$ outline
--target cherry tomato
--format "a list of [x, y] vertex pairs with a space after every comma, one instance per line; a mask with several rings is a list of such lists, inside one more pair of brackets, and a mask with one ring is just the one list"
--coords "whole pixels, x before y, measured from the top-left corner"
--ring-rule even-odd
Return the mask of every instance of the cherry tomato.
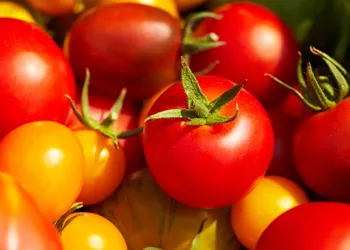
[[[143, 168], [145, 163], [142, 145], [140, 136], [136, 136], [126, 139], [120, 139], [119, 142], [121, 146], [124, 150], [126, 165], [126, 175], [131, 173], [138, 169]], [[120, 131], [124, 131], [131, 130], [137, 128], [138, 124], [138, 107], [130, 101], [126, 99], [123, 104], [121, 112], [114, 126], [115, 130]], [[92, 118], [100, 122], [108, 116], [109, 111], [113, 104], [115, 100], [101, 95], [95, 92], [89, 92], [89, 103], [90, 111]], [[71, 114], [67, 126], [74, 128], [77, 125], [81, 125], [80, 121], [76, 117], [75, 115]], [[80, 97], [76, 102], [77, 109], [81, 112]], [[78, 92], [77, 96], [81, 96], [81, 92]]]
[[[178, 201], [192, 207], [205, 208], [216, 208], [230, 205], [242, 198], [252, 189], [258, 179], [264, 175], [271, 160], [273, 151], [273, 133], [270, 121], [260, 102], [245, 90], [242, 91], [220, 111], [220, 115], [232, 116], [236, 108], [236, 101], [239, 106], [239, 114], [233, 121], [222, 124], [198, 126], [183, 125], [184, 119], [160, 119], [147, 121], [144, 126], [143, 143], [144, 149], [149, 169], [161, 189]], [[156, 100], [151, 109], [150, 115], [169, 109], [187, 109], [187, 99], [181, 83], [176, 83], [170, 87]], [[219, 77], [203, 76], [197, 78], [202, 91], [209, 101], [213, 100], [230, 88], [234, 86], [233, 82]]]
[[116, 149], [112, 140], [95, 131], [83, 127], [75, 128], [73, 131], [79, 140], [83, 148], [85, 157], [85, 171], [82, 191], [76, 201], [83, 202], [84, 205], [92, 205], [101, 202], [111, 195], [121, 182], [124, 176], [125, 170], [125, 159], [123, 147]]
[[64, 94], [75, 96], [75, 83], [72, 71], [62, 51], [49, 36], [39, 26], [15, 19], [7, 18], [0, 18], [0, 63], [2, 69], [0, 73], [0, 86], [1, 90], [0, 99], [0, 106], [3, 113], [0, 120], [0, 138], [13, 129], [25, 123], [34, 121], [47, 120], [62, 123], [66, 122], [70, 109], [70, 104]]
[[341, 203], [329, 202], [314, 202], [298, 206], [286, 212], [273, 221], [263, 233], [257, 245], [256, 250], [342, 250], [349, 249], [350, 235], [350, 205]]
[[32, 15], [25, 7], [18, 3], [11, 1], [1, 1], [0, 4], [0, 17], [4, 17], [13, 18], [25, 21], [32, 23], [36, 23], [36, 22]]
[[96, 90], [105, 95], [117, 98], [122, 88], [126, 87], [128, 91], [128, 96], [133, 98], [140, 103], [151, 96], [164, 86], [176, 80], [178, 75], [178, 63], [181, 40], [181, 32], [180, 21], [162, 10], [150, 6], [132, 3], [113, 3], [92, 9], [84, 14], [74, 23], [66, 41], [67, 54], [76, 75], [80, 82], [84, 81], [86, 68], [90, 68], [91, 76], [91, 90]]
[[119, 230], [108, 220], [96, 214], [90, 213], [73, 213], [68, 219], [75, 217], [64, 229], [61, 234], [61, 239], [64, 249], [65, 250], [101, 250], [99, 249], [108, 250], [127, 250], [127, 246], [125, 241]]
[[206, 2], [206, 0], [176, 0], [177, 5], [180, 11], [187, 11], [193, 8], [197, 7]]
[[254, 250], [261, 235], [271, 222], [284, 212], [297, 206], [309, 202], [308, 197], [301, 187], [289, 180], [278, 176], [267, 176], [263, 179], [262, 179], [249, 195], [233, 205], [231, 213], [231, 220], [234, 231], [237, 237], [242, 244], [250, 250]]
[[114, 3], [136, 3], [143, 4], [155, 7], [163, 10], [167, 12], [178, 19], [179, 15], [177, 7], [175, 0], [84, 0], [85, 5], [89, 7], [94, 7], [100, 5]]
[[0, 170], [8, 173], [16, 177], [33, 197], [40, 206], [48, 215], [52, 222], [58, 219], [61, 215], [69, 209], [78, 196], [81, 190], [83, 182], [84, 167], [84, 154], [82, 148], [78, 139], [70, 129], [56, 122], [44, 121], [42, 122], [34, 122], [25, 124], [15, 129], [5, 136], [0, 142]]
[[0, 214], [0, 228], [1, 234], [0, 249], [5, 250], [21, 249], [22, 250], [32, 250], [34, 245], [36, 250], [63, 250], [58, 233], [52, 224], [44, 214], [34, 200], [14, 178], [6, 173], [0, 172], [0, 195], [1, 199]]
[[44, 0], [26, 0], [27, 3], [34, 9], [47, 15], [54, 16], [62, 15], [65, 14], [73, 12], [74, 8], [77, 4], [77, 0], [48, 0], [50, 1]]
[[240, 2], [225, 5], [217, 9], [215, 13], [222, 15], [222, 19], [218, 20], [212, 19], [206, 19], [199, 25], [195, 33], [196, 36], [203, 36], [213, 32], [219, 36], [220, 40], [226, 42], [226, 45], [220, 47], [196, 54], [192, 57], [191, 66], [195, 72], [200, 71], [208, 67], [212, 63], [218, 60], [220, 63], [209, 74], [215, 75], [227, 78], [232, 80], [238, 82], [248, 79], [245, 88], [252, 94], [260, 100], [265, 107], [273, 107], [280, 103], [287, 94], [289, 92], [264, 74], [269, 73], [286, 82], [296, 82], [296, 71], [298, 59], [298, 51], [297, 42], [287, 25], [282, 22], [274, 13], [261, 5], [247, 2]]

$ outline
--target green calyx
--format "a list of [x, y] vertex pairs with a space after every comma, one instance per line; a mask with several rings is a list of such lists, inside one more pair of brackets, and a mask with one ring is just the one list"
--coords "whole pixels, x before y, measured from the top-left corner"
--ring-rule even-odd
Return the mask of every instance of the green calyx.
[[136, 135], [142, 132], [143, 128], [138, 128], [133, 130], [121, 132], [114, 130], [113, 125], [117, 120], [121, 111], [123, 103], [126, 93], [126, 88], [122, 89], [121, 93], [111, 108], [107, 117], [101, 122], [97, 121], [93, 119], [90, 113], [88, 95], [88, 88], [90, 81], [90, 73], [88, 69], [86, 71], [86, 76], [82, 91], [81, 102], [81, 107], [82, 113], [80, 114], [76, 107], [75, 103], [70, 96], [66, 95], [70, 102], [73, 112], [82, 124], [88, 128], [99, 132], [103, 135], [107, 137], [112, 139], [116, 147], [118, 148], [118, 139], [124, 138], [128, 138]]
[[241, 84], [236, 85], [229, 89], [216, 99], [210, 102], [207, 99], [201, 90], [198, 81], [188, 66], [184, 57], [181, 57], [182, 68], [181, 72], [182, 84], [184, 90], [187, 97], [187, 109], [173, 109], [162, 111], [148, 117], [145, 121], [146, 122], [150, 120], [161, 119], [179, 118], [188, 120], [183, 123], [191, 126], [210, 125], [226, 123], [234, 120], [239, 115], [239, 108], [236, 102], [236, 109], [233, 115], [230, 117], [223, 116], [219, 114], [220, 110], [236, 96], [243, 87], [245, 81]]
[[275, 77], [269, 74], [264, 74], [278, 83], [292, 92], [308, 107], [314, 111], [318, 112], [330, 109], [336, 105], [349, 95], [349, 82], [348, 84], [349, 75], [345, 68], [334, 59], [327, 54], [311, 46], [310, 51], [315, 55], [320, 57], [325, 62], [333, 77], [335, 82], [331, 82], [329, 77], [315, 74], [315, 73], [310, 62], [307, 63], [306, 72], [306, 81], [304, 78], [302, 66], [302, 57], [300, 52], [299, 55], [299, 61], [297, 71], [298, 80], [301, 91], [299, 91]]
[[54, 224], [60, 235], [64, 229], [76, 218], [79, 216], [81, 216], [81, 214], [80, 214], [73, 216], [67, 220], [68, 217], [74, 212], [75, 212], [83, 207], [83, 203], [81, 202], [77, 202], [73, 204], [70, 209], [61, 216], [58, 220], [54, 222]]

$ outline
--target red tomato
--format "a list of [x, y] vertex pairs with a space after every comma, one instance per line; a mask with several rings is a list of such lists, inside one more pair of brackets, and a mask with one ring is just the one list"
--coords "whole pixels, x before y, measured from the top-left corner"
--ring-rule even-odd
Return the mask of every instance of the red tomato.
[[13, 129], [25, 123], [33, 121], [44, 120], [55, 121], [61, 123], [65, 122], [70, 111], [70, 104], [64, 94], [75, 96], [75, 84], [72, 71], [62, 51], [55, 43], [48, 34], [43, 31], [39, 26], [15, 19], [4, 18], [0, 18], [0, 64], [1, 68], [0, 75], [0, 87], [1, 91], [0, 100], [0, 105], [2, 112], [0, 123], [0, 138]]
[[[144, 157], [142, 145], [140, 135], [125, 139], [120, 139], [119, 142], [124, 149], [126, 164], [126, 173], [129, 174], [133, 172], [138, 169], [143, 168], [144, 164]], [[131, 101], [125, 100], [120, 114], [118, 119], [115, 124], [115, 129], [119, 131], [123, 131], [130, 130], [134, 129], [138, 127], [138, 108]], [[89, 103], [91, 116], [97, 121], [101, 121], [108, 116], [109, 110], [112, 106], [115, 100], [112, 99], [93, 92], [89, 93]], [[81, 124], [74, 114], [72, 114], [67, 124], [70, 128]], [[76, 101], [76, 105], [79, 111], [81, 111], [80, 98]], [[77, 96], [81, 98], [81, 93], [78, 93]]]
[[[198, 126], [187, 126], [182, 124], [183, 119], [167, 119], [151, 120], [145, 123], [143, 139], [143, 145], [149, 169], [156, 181], [163, 190], [176, 200], [189, 206], [201, 208], [216, 208], [231, 205], [248, 193], [253, 187], [258, 179], [264, 175], [271, 160], [273, 149], [273, 133], [270, 121], [260, 102], [245, 90], [243, 90], [220, 111], [220, 115], [231, 116], [235, 113], [236, 101], [241, 109], [235, 120], [222, 124]], [[180, 82], [168, 88], [155, 102], [151, 108], [150, 115], [169, 109], [178, 108], [187, 109], [187, 98]], [[222, 78], [209, 76], [203, 76], [197, 78], [203, 92], [207, 97], [209, 101], [213, 100], [230, 88], [234, 86], [233, 82]]]
[[298, 59], [298, 51], [297, 42], [289, 28], [272, 12], [261, 5], [247, 2], [239, 2], [225, 5], [215, 11], [215, 13], [221, 14], [223, 18], [221, 20], [209, 19], [204, 20], [198, 27], [195, 33], [198, 37], [213, 32], [219, 36], [220, 40], [226, 42], [226, 45], [194, 55], [191, 61], [192, 70], [197, 71], [203, 70], [216, 60], [220, 62], [209, 74], [227, 78], [233, 81], [241, 81], [248, 78], [245, 88], [262, 102], [267, 107], [271, 107], [281, 102], [288, 92], [282, 87], [269, 78], [264, 76], [265, 73], [269, 73], [286, 82], [296, 82], [296, 71]]
[[298, 171], [307, 186], [317, 193], [328, 199], [339, 201], [345, 201], [350, 202], [350, 143], [350, 131], [349, 127], [350, 121], [350, 99], [345, 99], [334, 107], [326, 111], [321, 112], [312, 116], [300, 124], [295, 132], [293, 143], [293, 157]]
[[273, 157], [268, 170], [268, 174], [282, 176], [294, 181], [300, 183], [301, 180], [296, 169], [295, 165], [293, 161], [292, 150], [292, 144], [294, 132], [299, 123], [299, 120], [279, 110], [269, 110], [268, 114], [271, 121], [274, 133], [274, 152]]
[[63, 250], [58, 233], [51, 222], [46, 218], [34, 200], [13, 177], [0, 171], [0, 195], [1, 199], [0, 214], [0, 230], [1, 234], [0, 249], [3, 250], [12, 250], [16, 249], [27, 250], [33, 250], [33, 246], [35, 250]]
[[350, 205], [341, 203], [327, 202], [315, 202], [313, 203], [307, 203], [296, 207], [286, 212], [273, 221], [264, 232], [260, 238], [256, 250], [342, 250], [350, 249]]
[[139, 102], [149, 97], [164, 86], [176, 80], [178, 75], [177, 63], [181, 41], [181, 30], [180, 21], [169, 14], [157, 8], [142, 4], [128, 3], [111, 3], [88, 11], [74, 23], [66, 41], [67, 53], [78, 80], [84, 80], [86, 67], [90, 68], [91, 76], [91, 89], [97, 89], [102, 93], [116, 98], [123, 87], [127, 87], [129, 97], [133, 97]]

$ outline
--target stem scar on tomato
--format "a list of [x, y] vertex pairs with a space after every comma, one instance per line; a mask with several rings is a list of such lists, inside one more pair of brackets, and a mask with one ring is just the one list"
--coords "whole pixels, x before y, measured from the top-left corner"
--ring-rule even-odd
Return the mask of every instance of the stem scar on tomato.
[[172, 118], [186, 119], [183, 124], [193, 126], [210, 125], [226, 123], [234, 120], [239, 114], [239, 107], [237, 102], [236, 104], [236, 109], [233, 115], [229, 117], [223, 116], [219, 113], [222, 108], [235, 97], [242, 90], [244, 83], [248, 80], [244, 80], [241, 84], [238, 84], [229, 89], [216, 99], [210, 102], [208, 100], [201, 90], [198, 82], [195, 76], [187, 65], [186, 58], [181, 57], [182, 68], [181, 72], [182, 84], [184, 90], [187, 97], [187, 109], [172, 109], [159, 112], [146, 118], [145, 122], [150, 120]]
[[345, 68], [334, 59], [324, 52], [321, 51], [310, 45], [310, 50], [313, 54], [322, 58], [327, 65], [335, 80], [336, 86], [330, 82], [329, 76], [316, 76], [310, 62], [307, 63], [306, 72], [306, 82], [304, 79], [302, 67], [302, 56], [299, 51], [299, 61], [297, 70], [299, 83], [301, 91], [299, 91], [270, 74], [264, 74], [275, 81], [295, 94], [301, 101], [304, 104], [312, 110], [318, 112], [324, 111], [333, 108], [340, 102], [349, 96], [350, 89], [348, 81], [349, 79], [349, 75]]
[[81, 107], [82, 113], [80, 114], [72, 98], [68, 94], [66, 96], [70, 102], [73, 112], [80, 122], [88, 128], [96, 131], [107, 137], [112, 139], [117, 149], [118, 147], [118, 139], [122, 139], [131, 137], [137, 135], [143, 131], [142, 127], [127, 131], [116, 131], [113, 129], [113, 125], [117, 120], [121, 111], [123, 103], [126, 93], [126, 88], [123, 88], [119, 96], [115, 102], [112, 106], [107, 117], [101, 122], [93, 119], [90, 113], [89, 107], [88, 92], [88, 88], [90, 81], [90, 73], [89, 69], [86, 69], [86, 75], [82, 91], [81, 102]]

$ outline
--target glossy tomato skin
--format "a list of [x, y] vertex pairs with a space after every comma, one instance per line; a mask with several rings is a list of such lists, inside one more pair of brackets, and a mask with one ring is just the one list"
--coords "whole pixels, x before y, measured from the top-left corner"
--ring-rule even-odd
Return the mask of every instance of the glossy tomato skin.
[[67, 94], [75, 98], [75, 83], [73, 74], [68, 62], [60, 48], [55, 43], [48, 34], [43, 31], [39, 26], [19, 20], [7, 18], [0, 18], [0, 27], [1, 31], [0, 38], [0, 64], [2, 69], [0, 73], [0, 87], [1, 91], [0, 102], [0, 106], [2, 111], [0, 131], [0, 137], [4, 136], [13, 129], [25, 123], [41, 120], [47, 120], [61, 123], [65, 123], [70, 111], [70, 106], [69, 102], [65, 96]]
[[[144, 167], [145, 162], [141, 139], [140, 135], [139, 135], [126, 139], [120, 139], [119, 142], [124, 150], [126, 165], [126, 175], [127, 175], [139, 169]], [[118, 131], [125, 131], [134, 129], [138, 127], [138, 106], [133, 103], [130, 100], [126, 99], [123, 104], [121, 112], [115, 124], [114, 129]], [[111, 98], [103, 96], [100, 94], [91, 91], [89, 94], [89, 100], [90, 114], [94, 120], [101, 121], [108, 116], [109, 111], [113, 104], [115, 100]], [[74, 114], [71, 114], [69, 119], [66, 126], [73, 128], [81, 124]], [[81, 111], [80, 98], [76, 100], [78, 110]], [[78, 97], [82, 96], [80, 90], [77, 95]]]
[[227, 78], [238, 83], [248, 78], [245, 88], [252, 94], [259, 99], [265, 107], [272, 107], [280, 103], [287, 94], [287, 90], [282, 87], [268, 77], [264, 76], [265, 73], [269, 73], [282, 80], [288, 83], [296, 81], [296, 70], [298, 57], [297, 52], [298, 50], [297, 43], [290, 30], [276, 15], [266, 8], [261, 5], [247, 2], [241, 2], [224, 5], [214, 12], [222, 15], [222, 20], [207, 19], [200, 24], [195, 33], [196, 36], [202, 36], [212, 32], [216, 33], [222, 41], [226, 42], [226, 45], [194, 55], [191, 61], [191, 66], [194, 71], [198, 71], [202, 70], [218, 59], [220, 62], [209, 74]]
[[129, 97], [133, 97], [136, 101], [140, 102], [149, 97], [164, 86], [176, 80], [179, 70], [178, 63], [181, 38], [180, 21], [162, 10], [150, 6], [132, 3], [110, 3], [90, 10], [80, 17], [73, 25], [66, 42], [68, 56], [78, 80], [82, 81], [85, 77], [85, 71], [88, 66], [91, 73], [91, 89], [97, 90], [103, 94], [116, 98], [123, 87], [127, 87]]
[[270, 225], [264, 232], [259, 240], [256, 250], [343, 250], [349, 249], [350, 235], [350, 205], [342, 203], [328, 202], [313, 202], [298, 206], [286, 212], [273, 221]]
[[293, 143], [293, 157], [298, 171], [306, 185], [315, 192], [330, 200], [350, 202], [350, 147], [349, 143], [350, 137], [350, 132], [348, 124], [350, 124], [350, 99], [347, 98], [331, 109], [314, 115], [300, 124], [295, 132]]
[[[216, 208], [231, 205], [248, 193], [255, 184], [265, 173], [272, 157], [273, 147], [273, 133], [270, 121], [262, 105], [250, 94], [246, 90], [242, 90], [234, 99], [221, 110], [221, 115], [232, 116], [235, 112], [236, 101], [240, 108], [240, 113], [234, 121], [222, 125], [206, 126], [190, 126], [182, 125], [183, 119], [152, 120], [145, 123], [143, 139], [144, 150], [149, 169], [156, 181], [163, 190], [176, 200], [192, 207], [205, 208]], [[173, 108], [187, 108], [187, 100], [180, 82], [167, 89], [156, 101], [151, 109], [150, 114]], [[233, 86], [234, 82], [218, 77], [204, 76], [198, 78], [199, 84], [209, 101], [214, 99]]]
[[65, 250], [96, 250], [100, 249], [107, 250], [113, 250], [117, 249], [122, 250], [127, 250], [127, 246], [125, 241], [122, 235], [118, 229], [109, 221], [103, 217], [96, 214], [90, 213], [73, 213], [68, 219], [72, 218], [74, 216], [78, 216], [70, 222], [61, 233], [61, 240]]
[[0, 140], [0, 170], [15, 176], [18, 181], [23, 185], [28, 192], [36, 201], [52, 222], [55, 221], [73, 205], [81, 190], [83, 182], [83, 176], [85, 168], [84, 155], [81, 145], [78, 139], [70, 129], [59, 123], [48, 121], [34, 122], [25, 124], [13, 130]]
[[0, 215], [0, 232], [1, 238], [0, 245], [0, 249], [5, 250], [21, 249], [22, 250], [32, 250], [33, 248], [37, 250], [63, 250], [58, 233], [52, 224], [37, 205], [35, 201], [15, 179], [11, 176], [2, 172], [0, 174], [0, 194], [1, 198]]
[[43, 0], [26, 0], [27, 3], [33, 8], [38, 11], [47, 15], [53, 16], [57, 16], [66, 14], [74, 12], [74, 8], [78, 1], [76, 0], [49, 0], [51, 1]]

